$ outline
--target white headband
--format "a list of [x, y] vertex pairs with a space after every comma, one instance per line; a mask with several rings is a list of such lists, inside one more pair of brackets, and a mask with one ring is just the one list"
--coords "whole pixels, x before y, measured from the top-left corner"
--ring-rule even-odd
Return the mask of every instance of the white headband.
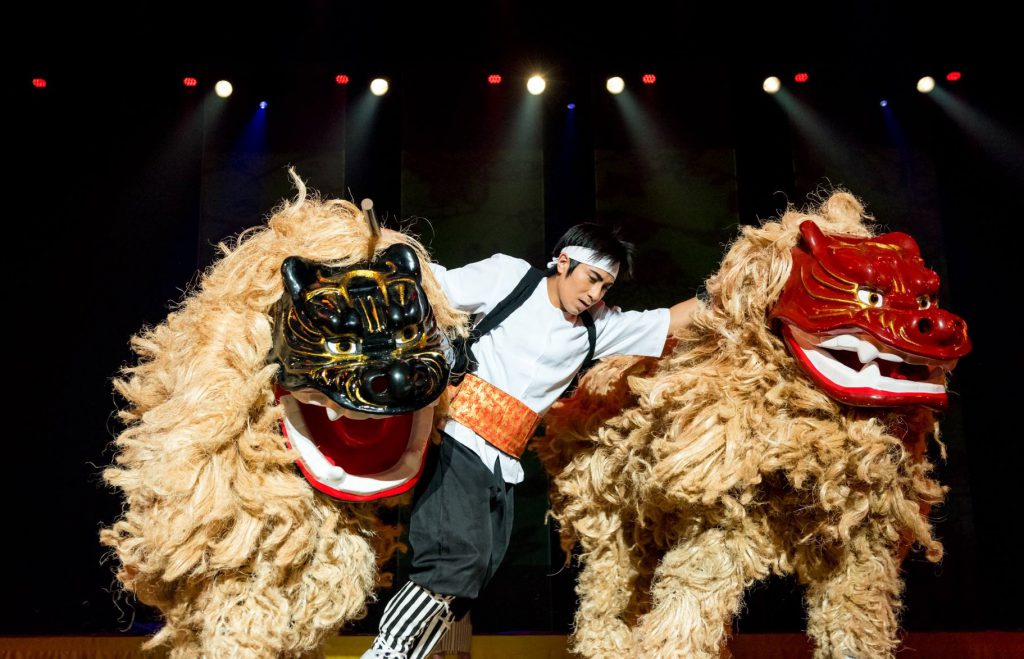
[[[602, 270], [610, 274], [614, 278], [616, 278], [619, 270], [619, 263], [610, 257], [589, 248], [578, 246], [568, 246], [561, 249], [561, 254], [565, 254], [571, 259]], [[557, 258], [553, 258], [546, 266], [550, 268], [557, 263]]]

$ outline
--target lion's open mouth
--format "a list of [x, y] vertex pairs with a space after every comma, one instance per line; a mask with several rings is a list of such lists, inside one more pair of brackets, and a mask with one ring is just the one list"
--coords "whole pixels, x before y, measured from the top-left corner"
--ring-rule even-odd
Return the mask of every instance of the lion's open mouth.
[[906, 404], [914, 402], [944, 404], [946, 397], [946, 375], [956, 365], [956, 360], [938, 360], [912, 354], [884, 345], [857, 328], [820, 335], [805, 332], [792, 325], [783, 324], [783, 333], [794, 355], [810, 373], [834, 395], [841, 393], [840, 399], [853, 404], [873, 405]]
[[298, 466], [313, 487], [336, 498], [352, 501], [374, 500], [404, 493], [416, 483], [422, 470], [433, 421], [433, 405], [403, 415], [354, 419], [346, 417], [330, 419], [324, 407], [301, 403], [291, 395], [282, 395], [280, 400], [284, 410], [282, 429], [287, 441], [299, 452]]

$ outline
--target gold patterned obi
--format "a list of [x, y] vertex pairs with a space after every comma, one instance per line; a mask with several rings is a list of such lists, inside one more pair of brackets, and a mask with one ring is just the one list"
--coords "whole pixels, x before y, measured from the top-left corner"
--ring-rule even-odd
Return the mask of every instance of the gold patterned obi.
[[541, 416], [512, 395], [470, 373], [466, 375], [461, 384], [449, 387], [450, 400], [448, 417], [468, 428], [500, 450], [517, 458], [521, 455], [541, 420]]

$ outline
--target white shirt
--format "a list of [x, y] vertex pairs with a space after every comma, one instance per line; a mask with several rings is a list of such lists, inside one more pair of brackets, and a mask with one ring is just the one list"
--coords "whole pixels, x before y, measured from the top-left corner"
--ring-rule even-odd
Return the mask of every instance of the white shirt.
[[[586, 326], [576, 316], [568, 316], [551, 302], [544, 278], [528, 299], [499, 325], [473, 345], [473, 353], [480, 365], [474, 375], [514, 396], [542, 416], [559, 397], [582, 365], [589, 348]], [[470, 313], [487, 314], [516, 287], [530, 267], [527, 261], [501, 254], [496, 254], [490, 258], [451, 270], [434, 263], [429, 264], [452, 305]], [[667, 336], [670, 318], [669, 309], [645, 311], [623, 311], [600, 302], [589, 309], [596, 329], [595, 359], [617, 354], [660, 356]], [[498, 459], [505, 482], [520, 483], [524, 476], [519, 460], [499, 450], [465, 426], [449, 419], [444, 431], [472, 450], [490, 470]]]

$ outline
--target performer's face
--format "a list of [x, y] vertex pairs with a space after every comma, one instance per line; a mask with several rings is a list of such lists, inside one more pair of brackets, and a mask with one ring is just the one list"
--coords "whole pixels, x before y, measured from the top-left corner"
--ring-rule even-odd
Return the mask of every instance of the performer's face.
[[561, 309], [567, 313], [576, 315], [588, 309], [602, 299], [615, 280], [611, 274], [602, 269], [590, 266], [584, 263], [578, 263], [571, 273], [568, 272], [570, 263], [567, 255], [563, 254], [558, 257], [557, 267], [556, 288]]

